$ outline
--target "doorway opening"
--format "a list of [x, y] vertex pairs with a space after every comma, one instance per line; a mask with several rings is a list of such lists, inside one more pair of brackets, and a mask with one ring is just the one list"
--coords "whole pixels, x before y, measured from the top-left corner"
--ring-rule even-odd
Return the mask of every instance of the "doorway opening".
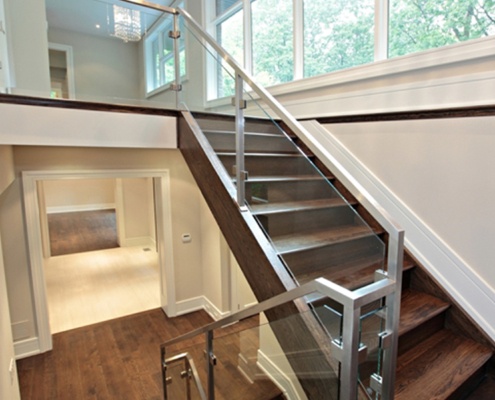
[[73, 53], [72, 46], [52, 43], [49, 43], [49, 64], [51, 88], [51, 92], [50, 96], [53, 98], [74, 99], [75, 97], [75, 86], [73, 60]]
[[[171, 214], [169, 196], [169, 171], [103, 171], [73, 172], [31, 171], [23, 173], [24, 196], [34, 293], [39, 346], [42, 352], [52, 349], [51, 334], [98, 321], [92, 319], [97, 311], [102, 314], [99, 321], [115, 318], [115, 310], [124, 309], [124, 316], [141, 310], [131, 307], [143, 307], [140, 300], [133, 300], [132, 292], [153, 292], [145, 288], [150, 281], [157, 287], [155, 293], [149, 293], [157, 307], [161, 307], [170, 316], [175, 314], [171, 222]], [[48, 232], [47, 201], [45, 182], [75, 180], [80, 186], [84, 179], [115, 179], [115, 210], [121, 248], [117, 248], [51, 257]], [[58, 319], [65, 323], [72, 319], [82, 320], [71, 327], [55, 327], [49, 304], [54, 299], [64, 308], [69, 309], [73, 316], [63, 316]], [[154, 242], [143, 242], [136, 220], [144, 220], [141, 213], [145, 207], [153, 214], [153, 227], [149, 229], [149, 234], [154, 237]], [[143, 191], [134, 185], [145, 182], [151, 203], [147, 207], [135, 203], [136, 199], [144, 199]], [[67, 294], [71, 282], [77, 295], [75, 300], [68, 300]], [[66, 279], [65, 283], [56, 285], [59, 289], [53, 289], [52, 284], [62, 281]], [[132, 283], [132, 289], [123, 283], [128, 278]], [[91, 274], [99, 274], [105, 278], [99, 281]], [[151, 225], [151, 216], [147, 223]], [[90, 273], [85, 278], [84, 272]]]

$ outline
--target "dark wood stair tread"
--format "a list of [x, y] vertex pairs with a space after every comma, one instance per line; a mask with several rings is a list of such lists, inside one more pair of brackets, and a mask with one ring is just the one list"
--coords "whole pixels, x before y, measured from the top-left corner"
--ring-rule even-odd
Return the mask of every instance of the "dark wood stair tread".
[[422, 323], [440, 314], [449, 308], [450, 304], [436, 297], [427, 294], [423, 292], [413, 291], [415, 290], [406, 289], [402, 291], [401, 302], [401, 311], [399, 327], [399, 335], [404, 334], [415, 328]]
[[269, 176], [271, 175], [262, 176], [250, 175], [246, 181], [246, 183], [258, 183], [282, 182], [305, 181], [317, 181], [319, 180], [324, 181], [328, 179], [335, 179], [332, 177], [325, 177], [321, 175], [317, 174], [313, 174], [309, 175], [292, 175], [283, 176], [277, 175]]
[[305, 250], [343, 242], [377, 234], [367, 226], [361, 225], [350, 225], [348, 226], [343, 226], [333, 229], [309, 232], [303, 232], [296, 234], [283, 235], [276, 237], [272, 237], [272, 241], [280, 254]]
[[478, 343], [455, 334], [448, 330], [443, 329], [430, 337], [419, 345], [407, 351], [398, 358], [395, 391], [395, 400], [442, 399], [447, 399], [472, 375], [485, 365], [492, 355], [492, 351]]
[[[285, 159], [296, 158], [305, 159], [306, 157], [301, 153], [275, 153], [249, 152], [245, 152], [245, 157], [253, 157], [268, 158], [268, 157], [276, 159], [276, 158]], [[221, 157], [235, 157], [237, 153], [233, 152], [217, 152], [216, 154]]]
[[[245, 131], [244, 134], [246, 136], [255, 136], [268, 137], [272, 137], [278, 139], [286, 137], [282, 135], [277, 133], [263, 132]], [[205, 129], [204, 128], [203, 133], [209, 134], [207, 133], [215, 134], [236, 135], [236, 132], [231, 130], [223, 130], [217, 129], [219, 130], [211, 129]]]
[[333, 198], [327, 198], [314, 200], [296, 201], [288, 202], [268, 203], [256, 204], [250, 206], [251, 212], [255, 215], [265, 215], [277, 213], [300, 211], [315, 209], [329, 208], [339, 206], [345, 206], [349, 204], [346, 201], [338, 197]]

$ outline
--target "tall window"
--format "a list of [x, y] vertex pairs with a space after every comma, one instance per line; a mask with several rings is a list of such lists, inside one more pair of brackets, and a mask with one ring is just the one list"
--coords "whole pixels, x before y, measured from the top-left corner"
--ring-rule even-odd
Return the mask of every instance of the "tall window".
[[[259, 83], [267, 86], [375, 62], [375, 43], [387, 43], [389, 58], [400, 56], [469, 40], [495, 35], [495, 0], [276, 0], [208, 0], [211, 7], [215, 7], [214, 17], [210, 21], [210, 30], [241, 65], [244, 60], [247, 69]], [[224, 77], [218, 81], [217, 97], [231, 95], [233, 86]], [[377, 22], [381, 21], [383, 9], [388, 10], [389, 20], [388, 28], [381, 28]], [[375, 8], [376, 3], [382, 7]], [[249, 37], [243, 36], [247, 31]]]
[[[244, 62], [244, 46], [243, 23], [244, 14], [241, 1], [227, 0], [216, 0], [216, 20], [217, 22], [215, 32], [217, 40], [234, 58], [241, 66]], [[217, 72], [217, 97], [223, 97], [233, 95], [235, 88], [235, 81], [232, 75], [232, 72], [225, 62], [219, 60], [215, 63]]]
[[372, 62], [374, 57], [374, 0], [311, 0], [304, 3], [304, 77], [308, 77], [343, 69]]
[[448, 45], [472, 39], [495, 35], [495, 1], [491, 0], [390, 0], [389, 51], [389, 57], [394, 57]]
[[253, 74], [257, 82], [265, 86], [269, 86], [280, 83], [292, 81], [294, 79], [293, 36], [293, 0], [253, 0], [251, 4], [252, 28], [252, 38], [251, 42], [252, 48], [252, 56]]
[[[145, 51], [147, 74], [147, 94], [166, 87], [175, 81], [174, 39], [169, 37], [169, 32], [173, 30], [173, 15], [164, 15], [161, 21], [151, 33], [145, 38]], [[180, 70], [181, 76], [185, 76], [186, 72], [184, 33], [179, 40], [180, 58]], [[184, 27], [180, 18], [179, 30], [183, 33]]]

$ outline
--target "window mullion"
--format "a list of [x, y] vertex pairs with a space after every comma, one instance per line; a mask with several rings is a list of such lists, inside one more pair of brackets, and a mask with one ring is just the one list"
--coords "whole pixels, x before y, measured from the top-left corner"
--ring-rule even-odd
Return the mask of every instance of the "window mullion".
[[253, 63], [252, 40], [252, 21], [251, 4], [251, 0], [243, 0], [244, 16], [244, 33], [243, 37], [244, 43], [244, 68], [249, 74], [253, 75]]
[[375, 23], [374, 46], [374, 60], [377, 61], [384, 60], [388, 58], [389, 24], [389, 0], [375, 0]]
[[293, 0], [293, 46], [294, 68], [293, 75], [294, 73], [293, 80], [304, 78], [304, 5], [303, 0]]

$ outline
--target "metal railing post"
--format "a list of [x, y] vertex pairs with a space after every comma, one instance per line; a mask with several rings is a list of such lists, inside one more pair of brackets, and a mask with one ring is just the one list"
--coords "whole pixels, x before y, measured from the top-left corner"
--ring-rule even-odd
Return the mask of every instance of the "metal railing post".
[[402, 275], [402, 270], [404, 250], [404, 230], [398, 230], [389, 235], [388, 251], [387, 260], [388, 258], [387, 277], [396, 282], [396, 290], [386, 296], [386, 303], [387, 307], [386, 316], [386, 332], [391, 334], [391, 342], [384, 346], [382, 376], [382, 398], [385, 400], [391, 400], [394, 398], [395, 376], [398, 352], [398, 338], [400, 314]]
[[208, 377], [208, 400], [215, 400], [215, 389], [214, 372], [214, 368], [216, 364], [216, 359], [213, 353], [213, 331], [207, 331], [206, 334], [206, 358]]
[[350, 304], [344, 304], [343, 321], [343, 326], [341, 344], [342, 349], [340, 393], [340, 399], [357, 399], [358, 368], [359, 362], [359, 330], [360, 308], [355, 308], [353, 302]]
[[247, 178], [247, 173], [245, 170], [245, 157], [244, 134], [245, 126], [244, 109], [246, 105], [243, 99], [244, 83], [243, 78], [238, 74], [236, 74], [235, 85], [235, 97], [234, 101], [235, 105], [235, 115], [236, 137], [236, 160], [235, 171], [236, 177], [237, 199], [238, 206], [242, 210], [246, 210], [245, 201], [245, 181]]
[[174, 41], [174, 57], [175, 79], [175, 83], [171, 85], [171, 89], [175, 91], [176, 108], [178, 109], [181, 102], [180, 96], [182, 89], [181, 79], [180, 62], [180, 45], [179, 41], [181, 34], [179, 27], [179, 14], [173, 14], [174, 21], [173, 26], [173, 31], [170, 32], [169, 35]]

